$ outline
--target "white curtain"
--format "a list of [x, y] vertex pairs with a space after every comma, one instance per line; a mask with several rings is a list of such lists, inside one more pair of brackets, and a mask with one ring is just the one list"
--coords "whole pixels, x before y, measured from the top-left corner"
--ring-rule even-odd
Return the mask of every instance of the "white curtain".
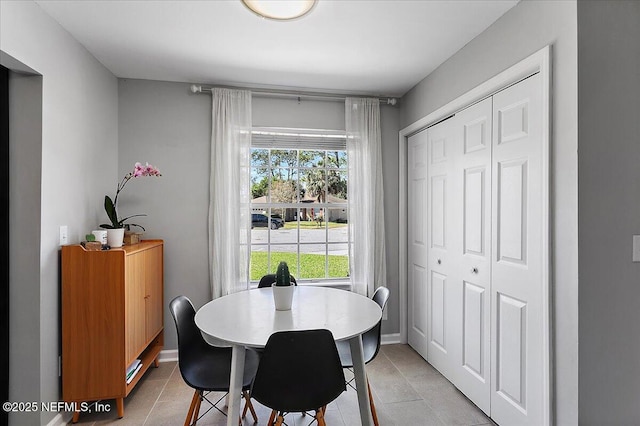
[[370, 98], [346, 98], [346, 121], [348, 168], [348, 197], [351, 247], [349, 261], [352, 290], [362, 295], [371, 296], [375, 288], [386, 285], [386, 274], [383, 189], [379, 100]]
[[248, 91], [214, 88], [212, 92], [212, 126], [210, 192], [208, 222], [209, 244], [209, 273], [213, 299], [249, 288], [250, 234], [251, 221], [249, 189], [250, 171], [251, 118], [251, 93]]

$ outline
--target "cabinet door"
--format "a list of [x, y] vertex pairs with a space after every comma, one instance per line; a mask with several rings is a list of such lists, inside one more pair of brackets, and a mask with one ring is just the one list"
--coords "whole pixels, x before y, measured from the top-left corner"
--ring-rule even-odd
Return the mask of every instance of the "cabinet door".
[[146, 344], [145, 327], [145, 286], [144, 259], [141, 253], [135, 253], [130, 255], [126, 256], [125, 265], [125, 304], [126, 346], [125, 353], [127, 365], [138, 356]]
[[163, 328], [163, 246], [159, 245], [148, 250], [144, 251], [145, 275], [145, 313], [146, 317], [145, 340], [147, 343], [155, 337]]

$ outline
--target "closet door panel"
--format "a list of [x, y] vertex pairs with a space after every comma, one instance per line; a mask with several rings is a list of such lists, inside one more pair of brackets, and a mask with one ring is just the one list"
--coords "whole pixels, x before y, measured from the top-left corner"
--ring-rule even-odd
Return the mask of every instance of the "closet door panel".
[[461, 149], [455, 161], [455, 179], [459, 182], [453, 205], [454, 234], [458, 242], [452, 260], [456, 267], [455, 281], [452, 285], [455, 298], [454, 311], [454, 324], [456, 339], [456, 348], [453, 352], [455, 366], [456, 386], [471, 400], [486, 413], [490, 413], [490, 323], [491, 301], [490, 297], [491, 275], [491, 175], [492, 101], [490, 97], [456, 114], [456, 134], [460, 141]]
[[543, 425], [543, 368], [545, 343], [543, 339], [543, 281], [542, 273], [543, 239], [541, 234], [544, 203], [542, 197], [542, 162], [543, 158], [542, 121], [542, 92], [539, 75], [535, 75], [494, 95], [493, 119], [494, 126], [492, 172], [495, 183], [492, 194], [493, 208], [493, 242], [491, 299], [494, 305], [492, 316], [492, 375], [491, 416], [498, 424]]
[[408, 141], [408, 218], [408, 301], [408, 343], [421, 355], [426, 359], [427, 355], [428, 301], [428, 275], [427, 271], [428, 231], [427, 219], [429, 178], [427, 174], [428, 166], [428, 155], [427, 130], [410, 137]]
[[461, 151], [461, 140], [455, 136], [455, 116], [427, 129], [429, 159], [428, 174], [429, 178], [428, 195], [428, 295], [429, 304], [428, 323], [428, 361], [451, 381], [455, 381], [455, 373], [453, 352], [458, 341], [455, 328], [455, 309], [456, 298], [453, 286], [456, 281], [456, 265], [452, 260], [460, 241], [455, 235], [456, 229], [452, 215], [455, 210], [454, 195], [459, 185], [454, 174], [455, 159]]

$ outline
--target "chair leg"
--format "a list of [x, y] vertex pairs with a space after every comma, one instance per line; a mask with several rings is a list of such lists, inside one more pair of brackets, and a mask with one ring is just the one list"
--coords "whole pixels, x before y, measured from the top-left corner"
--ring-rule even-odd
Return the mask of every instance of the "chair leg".
[[369, 397], [371, 411], [374, 424], [374, 426], [379, 426], [377, 415], [373, 398], [371, 390], [368, 379], [367, 377], [367, 385]]
[[322, 408], [316, 410], [316, 418], [318, 426], [326, 426], [326, 424], [324, 418], [324, 407], [320, 407]]
[[283, 422], [284, 424], [283, 414], [284, 413], [280, 412], [277, 417], [277, 419], [275, 425], [276, 426], [282, 426]]
[[192, 420], [195, 407], [199, 398], [199, 394], [198, 390], [195, 390], [192, 399], [188, 412], [187, 416], [185, 420], [184, 426], [188, 426], [190, 425]]
[[246, 393], [244, 390], [242, 393], [242, 399], [243, 397], [246, 401], [242, 413], [241, 417], [243, 420], [246, 416], [247, 411], [249, 406], [247, 398]]
[[195, 426], [197, 422], [201, 405], [202, 399], [203, 399], [203, 395], [201, 391], [198, 392], [198, 397], [194, 412], [192, 425]]
[[249, 392], [250, 391], [243, 391], [243, 396], [245, 400], [245, 406], [243, 412], [243, 417], [242, 415], [243, 419], [246, 415], [247, 408], [249, 409], [256, 424], [258, 421], [257, 415], [253, 406]]
[[272, 410], [267, 426], [273, 426], [276, 416], [277, 413], [276, 410]]

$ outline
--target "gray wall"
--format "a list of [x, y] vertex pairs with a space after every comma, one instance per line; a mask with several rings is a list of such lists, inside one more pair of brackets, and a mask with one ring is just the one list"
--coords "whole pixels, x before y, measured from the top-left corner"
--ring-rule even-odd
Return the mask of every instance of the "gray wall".
[[[132, 181], [122, 194], [119, 202], [123, 214], [147, 213], [138, 222], [148, 228], [144, 238], [161, 238], [165, 240], [165, 306], [177, 295], [184, 294], [191, 298], [197, 309], [210, 300], [211, 295], [208, 280], [207, 228], [211, 119], [211, 96], [190, 94], [187, 84], [155, 81], [120, 79], [119, 84], [119, 160], [120, 176], [128, 172], [136, 161], [147, 162], [158, 166], [163, 174], [162, 178], [146, 178]], [[344, 129], [344, 104], [337, 102], [277, 99], [254, 97], [252, 104], [252, 118], [255, 126], [266, 126], [329, 129]], [[397, 221], [397, 134], [399, 130], [399, 112], [397, 108], [382, 107], [382, 120], [385, 191], [386, 221], [389, 231], [387, 236], [388, 274], [392, 294], [397, 294], [398, 254]], [[392, 299], [383, 329], [385, 333], [398, 333], [399, 327], [397, 299]], [[165, 310], [165, 349], [175, 349], [177, 345], [172, 317]]]
[[578, 1], [579, 170], [579, 236], [580, 312], [579, 356], [580, 360], [579, 419], [582, 425], [607, 425], [640, 424], [640, 340], [637, 333], [640, 320], [640, 263], [632, 263], [632, 234], [640, 235], [640, 3], [636, 1], [595, 2]]
[[536, 1], [524, 0], [506, 13], [491, 26], [454, 55], [403, 97], [401, 112], [401, 126], [405, 127], [430, 113], [548, 44], [552, 45], [552, 109], [551, 176], [552, 275], [554, 368], [555, 383], [553, 388], [556, 424], [565, 425], [578, 424], [578, 243], [577, 220], [578, 216], [577, 185], [577, 32], [576, 1]]
[[[25, 186], [33, 205], [18, 204], [16, 214], [31, 218], [33, 214], [29, 209], [37, 206], [36, 195], [40, 184], [41, 218], [32, 231], [38, 234], [35, 240], [27, 241], [12, 232], [10, 241], [36, 245], [39, 259], [30, 257], [31, 251], [12, 252], [11, 265], [27, 264], [36, 269], [37, 289], [28, 301], [22, 298], [16, 306], [11, 306], [11, 322], [20, 310], [35, 311], [30, 324], [18, 324], [18, 332], [12, 328], [11, 345], [32, 356], [11, 358], [11, 371], [23, 372], [38, 369], [40, 375], [20, 375], [21, 384], [10, 382], [11, 398], [22, 389], [27, 389], [36, 401], [60, 401], [58, 369], [59, 339], [59, 225], [69, 225], [70, 243], [77, 243], [86, 232], [95, 228], [102, 214], [102, 201], [104, 194], [114, 191], [117, 180], [117, 79], [38, 6], [31, 1], [13, 2], [1, 1], [0, 6], [0, 59], [11, 57], [42, 75], [41, 104], [41, 162], [36, 157], [23, 170], [17, 169], [18, 178]], [[12, 424], [45, 424], [56, 415], [42, 412], [39, 420], [11, 417]], [[11, 281], [10, 292], [23, 295], [20, 283]], [[38, 169], [41, 179], [33, 179], [31, 168]], [[34, 123], [38, 126], [38, 113], [30, 109]], [[22, 140], [9, 140], [12, 146]]]

